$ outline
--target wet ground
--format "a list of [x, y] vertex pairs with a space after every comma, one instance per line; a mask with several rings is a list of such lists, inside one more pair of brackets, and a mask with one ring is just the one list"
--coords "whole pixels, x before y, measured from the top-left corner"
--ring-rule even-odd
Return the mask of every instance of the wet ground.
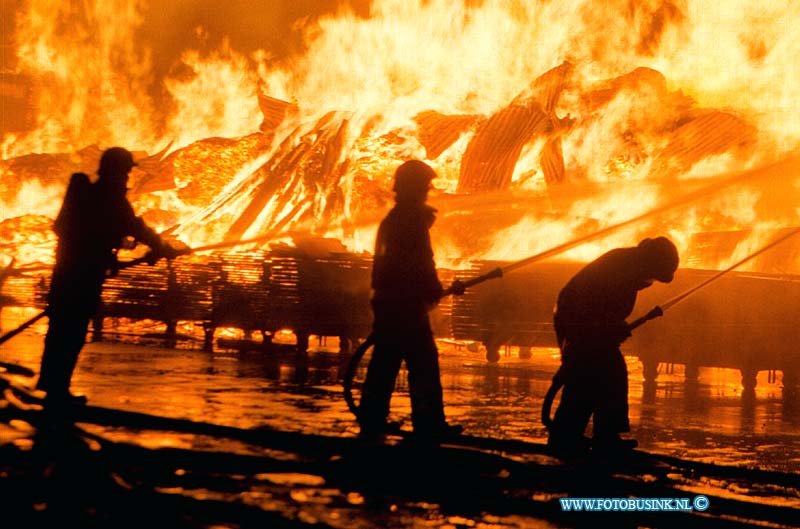
[[[224, 436], [209, 432], [81, 423], [80, 447], [140, 463], [110, 473], [113, 488], [156, 494], [168, 512], [212, 510], [216, 514], [178, 515], [166, 527], [281, 527], [312, 525], [326, 527], [378, 527], [499, 528], [573, 526], [569, 519], [488, 505], [473, 510], [462, 505], [448, 507], [433, 496], [409, 497], [390, 491], [371, 499], [368, 488], [337, 486], [310, 465], [311, 452], [288, 455], [244, 436]], [[146, 345], [115, 342], [92, 342], [84, 348], [73, 382], [73, 390], [88, 396], [93, 406], [228, 427], [244, 432], [279, 431], [350, 440], [358, 431], [341, 393], [341, 377], [348, 358], [339, 353], [336, 340], [320, 341], [312, 338], [310, 353], [303, 359], [288, 345], [272, 352], [231, 350], [201, 351], [194, 342], [181, 342], [173, 349], [154, 339]], [[800, 474], [800, 413], [794, 400], [784, 395], [781, 374], [760, 373], [755, 393], [743, 394], [738, 372], [721, 369], [701, 369], [698, 384], [685, 385], [680, 366], [664, 366], [655, 385], [644, 385], [638, 360], [629, 357], [632, 436], [639, 440], [641, 451], [687, 460], [790, 475]], [[441, 341], [442, 376], [448, 420], [461, 424], [471, 436], [543, 444], [547, 437], [539, 418], [543, 396], [558, 365], [557, 350], [534, 348], [532, 358], [520, 359], [515, 348], [504, 351], [499, 364], [487, 364], [480, 349]], [[45, 463], [24, 455], [36, 452], [39, 428], [19, 420], [0, 425], [1, 445], [33, 468]], [[37, 369], [44, 327], [38, 325], [0, 347], [0, 360]], [[392, 405], [393, 415], [410, 429], [407, 383], [402, 372]], [[800, 496], [791, 487], [756, 503], [787, 507], [800, 514]], [[120, 522], [107, 512], [88, 519]], [[114, 496], [107, 505], [130, 505]], [[7, 318], [2, 329], [12, 329], [16, 322]], [[13, 465], [2, 470], [7, 476], [15, 472]], [[185, 507], [175, 506], [177, 500], [191, 502]], [[36, 509], [48, 511], [46, 499]], [[420, 487], [429, 477], [418, 475]], [[363, 377], [364, 361], [355, 382]], [[243, 460], [218, 459], [240, 455]]]

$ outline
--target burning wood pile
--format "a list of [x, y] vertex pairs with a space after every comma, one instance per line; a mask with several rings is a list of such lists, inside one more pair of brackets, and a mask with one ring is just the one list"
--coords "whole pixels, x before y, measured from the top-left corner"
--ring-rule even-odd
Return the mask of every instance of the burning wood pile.
[[[561, 94], [575, 85], [573, 65], [565, 63], [537, 78], [528, 89], [491, 116], [447, 115], [425, 110], [414, 117], [415, 130], [401, 129], [379, 134], [371, 120], [360, 126], [347, 111], [328, 113], [311, 126], [299, 125], [280, 142], [264, 163], [235, 186], [230, 187], [193, 218], [204, 223], [223, 224], [222, 239], [235, 240], [249, 234], [277, 234], [297, 226], [318, 230], [345, 230], [378, 208], [386, 208], [391, 201], [389, 176], [399, 154], [415, 145], [423, 149], [425, 159], [445, 162], [451, 149], [463, 149], [456, 162], [458, 177], [448, 185], [458, 194], [477, 195], [522, 188], [527, 180], [540, 175], [548, 187], [585, 179], [584, 169], [565, 162], [562, 145], [573, 133], [578, 137], [603, 118], [609, 104], [621, 97], [659, 102], [659, 121], [635, 114], [641, 109], [631, 108], [623, 138], [613, 139], [619, 146], [604, 163], [608, 177], [621, 179], [648, 163], [654, 181], [685, 173], [702, 160], [723, 154], [744, 162], [752, 155], [757, 132], [751, 123], [729, 112], [696, 108], [686, 95], [667, 91], [665, 78], [655, 70], [640, 68], [624, 76], [600, 82], [579, 93], [581, 116], [560, 118], [555, 113]], [[523, 151], [539, 150], [539, 158], [527, 173], [519, 174]], [[446, 179], [452, 173], [449, 166], [439, 170]], [[369, 147], [372, 151], [366, 160], [360, 155]], [[177, 232], [192, 233], [191, 225]], [[473, 248], [462, 248], [465, 253], [473, 253]], [[274, 127], [278, 117], [267, 122]]]
[[[564, 63], [535, 79], [522, 93], [492, 115], [445, 115], [429, 109], [414, 116], [413, 126], [383, 132], [378, 128], [379, 118], [357, 121], [351, 112], [330, 112], [314, 122], [291, 126], [292, 104], [262, 96], [262, 131], [238, 138], [207, 138], [170, 152], [138, 153], [139, 165], [132, 174], [131, 198], [145, 220], [178, 237], [196, 243], [213, 243], [257, 236], [267, 241], [297, 230], [333, 234], [352, 245], [357, 232], [374, 225], [391, 202], [390, 175], [399, 160], [412, 154], [430, 160], [438, 169], [447, 194], [433, 198], [440, 202], [457, 195], [481, 196], [530, 188], [543, 197], [558, 197], [560, 185], [588, 182], [589, 165], [564, 156], [564, 146], [583, 141], [621, 100], [631, 101], [626, 113], [616, 118], [625, 134], [607, 140], [614, 146], [606, 159], [592, 161], [618, 189], [632, 176], [634, 183], [645, 170], [649, 180], [667, 188], [698, 163], [721, 155], [743, 164], [753, 154], [757, 131], [747, 120], [727, 111], [697, 108], [688, 96], [668, 90], [665, 77], [653, 69], [639, 68], [625, 75], [584, 86], [571, 63]], [[42, 202], [32, 201], [46, 219], [54, 216], [68, 175], [76, 170], [93, 173], [100, 151], [97, 145], [69, 154], [23, 156], [1, 161], [0, 201], [16, 203], [22, 189], [49, 190]], [[21, 262], [45, 261], [55, 239], [44, 235], [47, 222], [23, 231], [15, 226], [32, 211], [6, 218], [0, 224], [0, 246]], [[457, 238], [465, 218], [480, 215], [473, 202], [468, 209], [448, 209], [439, 229], [445, 237]], [[491, 248], [469, 246], [457, 239], [459, 257], [485, 255]], [[559, 117], [556, 112], [565, 92], [579, 114]], [[493, 229], [507, 228], [518, 218], [493, 218]], [[658, 113], [646, 112], [647, 105], [658, 102]], [[528, 213], [544, 217], [552, 212], [540, 211]], [[580, 214], [591, 219], [591, 211]]]

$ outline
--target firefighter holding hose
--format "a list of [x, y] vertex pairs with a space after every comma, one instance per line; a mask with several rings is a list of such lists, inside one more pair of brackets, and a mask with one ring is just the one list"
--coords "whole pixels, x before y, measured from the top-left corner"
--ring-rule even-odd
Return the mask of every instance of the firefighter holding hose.
[[116, 253], [126, 237], [132, 237], [150, 247], [154, 260], [162, 257], [173, 258], [188, 252], [188, 248], [169, 245], [135, 213], [126, 196], [129, 173], [136, 164], [131, 153], [122, 147], [113, 147], [103, 152], [97, 172], [99, 179], [93, 184], [85, 173], [72, 174], [65, 197], [53, 228], [58, 237], [56, 259], [48, 295], [47, 315], [49, 319], [37, 388], [46, 392], [45, 402], [49, 406], [85, 403], [85, 397], [73, 395], [70, 391], [70, 381], [81, 350], [85, 342], [89, 321], [97, 310], [105, 278], [116, 267]]
[[[635, 440], [621, 438], [619, 434], [630, 430], [628, 414], [628, 372], [620, 347], [631, 334], [626, 318], [632, 313], [639, 291], [652, 285], [654, 281], [671, 282], [679, 262], [678, 250], [667, 237], [645, 238], [637, 246], [613, 249], [582, 268], [560, 291], [554, 312], [554, 326], [561, 353], [561, 367], [554, 377], [551, 390], [563, 386], [563, 393], [553, 421], [549, 422], [549, 410], [542, 417], [549, 430], [548, 444], [553, 451], [565, 455], [578, 455], [590, 449], [598, 453], [612, 453], [638, 446]], [[593, 415], [593, 437], [590, 443], [583, 433]]]
[[[438, 303], [444, 292], [437, 275], [429, 231], [435, 220], [435, 209], [426, 204], [427, 195], [436, 174], [430, 166], [419, 160], [410, 160], [399, 166], [394, 176], [395, 205], [381, 223], [377, 233], [372, 274], [372, 298], [374, 347], [363, 386], [358, 418], [362, 437], [375, 438], [387, 433], [391, 397], [401, 364], [405, 360], [408, 376], [414, 433], [417, 437], [436, 440], [461, 432], [461, 426], [447, 424], [445, 418], [437, 348], [427, 313]], [[455, 294], [463, 294], [463, 284], [457, 282], [449, 289]]]

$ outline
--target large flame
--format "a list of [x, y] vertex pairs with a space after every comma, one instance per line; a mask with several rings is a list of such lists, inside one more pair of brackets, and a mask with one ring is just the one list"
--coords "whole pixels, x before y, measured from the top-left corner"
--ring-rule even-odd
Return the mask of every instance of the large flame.
[[[721, 267], [743, 257], [780, 228], [797, 225], [795, 161], [759, 170], [794, 153], [800, 140], [793, 96], [800, 74], [794, 66], [800, 6], [787, 1], [625, 0], [598, 3], [585, 0], [520, 2], [516, 0], [352, 0], [301, 12], [305, 3], [279, 2], [246, 11], [229, 5], [206, 10], [206, 2], [89, 1], [56, 7], [46, 0], [27, 0], [15, 11], [14, 59], [2, 68], [20, 78], [34, 116], [29, 124], [3, 129], [0, 195], [0, 223], [28, 214], [52, 218], [70, 171], [93, 172], [101, 149], [119, 144], [134, 150], [141, 163], [133, 174], [131, 196], [138, 211], [157, 228], [166, 229], [193, 246], [261, 237], [264, 242], [300, 232], [339, 238], [353, 251], [370, 250], [376, 223], [391, 203], [390, 176], [399, 162], [412, 157], [427, 160], [440, 174], [432, 201], [441, 211], [433, 239], [441, 265], [459, 266], [474, 258], [516, 260], [642, 215], [642, 222], [571, 250], [567, 257], [587, 260], [601, 251], [657, 232], [671, 235], [696, 266]], [[732, 231], [741, 235], [725, 255], [698, 254], [697, 235]], [[720, 192], [683, 204], [679, 197], [704, 186], [717, 186]], [[736, 186], [723, 185], [726, 175], [750, 169], [754, 178]], [[15, 257], [24, 254], [17, 238], [0, 241]]]

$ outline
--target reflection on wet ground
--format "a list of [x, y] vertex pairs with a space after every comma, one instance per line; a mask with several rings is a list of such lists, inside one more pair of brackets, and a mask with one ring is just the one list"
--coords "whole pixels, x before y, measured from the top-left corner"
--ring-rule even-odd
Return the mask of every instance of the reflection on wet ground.
[[[342, 397], [340, 380], [348, 358], [339, 353], [335, 343], [324, 347], [312, 341], [312, 352], [301, 358], [288, 347], [277, 351], [217, 351], [212, 353], [190, 348], [170, 348], [113, 343], [91, 343], [86, 346], [73, 381], [73, 390], [88, 395], [91, 405], [254, 430], [265, 429], [352, 438], [357, 434], [356, 424]], [[632, 436], [638, 439], [643, 451], [697, 461], [794, 474], [800, 472], [800, 415], [794, 401], [784, 398], [780, 375], [774, 381], [762, 372], [755, 393], [743, 395], [737, 372], [720, 369], [702, 369], [697, 384], [685, 384], [679, 365], [672, 373], [662, 373], [654, 384], [644, 384], [638, 360], [629, 357]], [[482, 512], [465, 517], [463, 509], [448, 513], [442, 506], [407, 500], [373, 506], [360, 491], [331, 488], [314, 472], [273, 472], [266, 466], [247, 479], [231, 474], [216, 489], [204, 482], [199, 488], [161, 485], [159, 490], [195, 499], [228, 501], [256, 507], [302, 524], [321, 523], [336, 527], [557, 527], [550, 521], [512, 513]], [[539, 420], [542, 398], [558, 365], [557, 350], [535, 349], [531, 359], [520, 360], [512, 348], [497, 364], [487, 364], [481, 352], [442, 342], [441, 347], [442, 378], [449, 421], [462, 424], [469, 435], [544, 443], [547, 435]], [[146, 449], [160, 449], [201, 451], [280, 460], [282, 456], [251, 444], [196, 434], [89, 425], [83, 428], [99, 442], [121, 443]], [[0, 347], [0, 358], [37, 369], [43, 328], [35, 329]], [[408, 423], [410, 408], [406, 378], [402, 372], [392, 404], [393, 416]], [[143, 467], [135, 478], [145, 483], [155, 468]], [[13, 432], [25, 447], [25, 428]], [[355, 381], [363, 379], [366, 358]], [[125, 457], [139, 457], [133, 447]]]

